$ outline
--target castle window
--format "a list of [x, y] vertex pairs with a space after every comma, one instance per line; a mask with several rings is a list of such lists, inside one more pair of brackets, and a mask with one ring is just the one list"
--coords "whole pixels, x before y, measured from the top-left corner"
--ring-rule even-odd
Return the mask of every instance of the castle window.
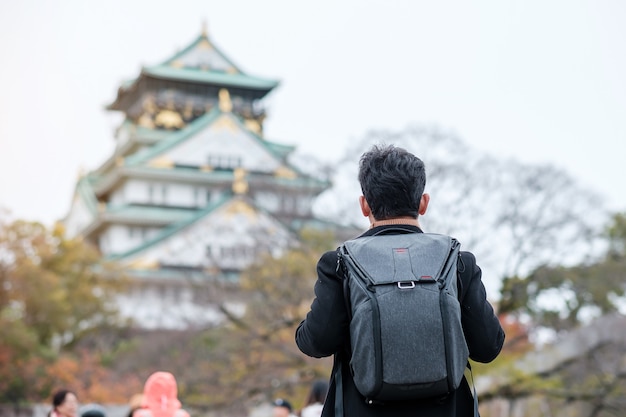
[[255, 251], [253, 247], [247, 246], [237, 246], [235, 247], [222, 247], [220, 252], [222, 259], [248, 259], [254, 256]]
[[242, 160], [240, 156], [232, 155], [208, 155], [207, 160], [208, 165], [217, 169], [234, 169], [242, 166]]
[[278, 195], [272, 192], [267, 191], [265, 192], [259, 192], [255, 195], [255, 199], [259, 205], [268, 210], [272, 212], [279, 210], [280, 206], [280, 200]]

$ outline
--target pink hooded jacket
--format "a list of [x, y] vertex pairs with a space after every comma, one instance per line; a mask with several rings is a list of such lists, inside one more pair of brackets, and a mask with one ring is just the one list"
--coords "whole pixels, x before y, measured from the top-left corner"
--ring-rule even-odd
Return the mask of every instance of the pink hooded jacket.
[[181, 408], [181, 404], [177, 397], [177, 384], [174, 376], [168, 372], [154, 372], [147, 380], [144, 386], [143, 398], [141, 408], [137, 410], [133, 413], [133, 417], [189, 417], [189, 413]]

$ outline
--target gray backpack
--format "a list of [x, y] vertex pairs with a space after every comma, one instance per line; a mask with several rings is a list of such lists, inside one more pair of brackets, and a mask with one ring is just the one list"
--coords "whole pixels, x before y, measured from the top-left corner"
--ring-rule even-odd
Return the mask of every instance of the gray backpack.
[[458, 388], [468, 361], [468, 350], [462, 328], [457, 286], [457, 267], [460, 245], [456, 239], [444, 235], [421, 233], [407, 233], [402, 234], [367, 236], [347, 241], [339, 248], [339, 260], [344, 272], [344, 293], [351, 314], [350, 331], [351, 358], [350, 367], [357, 390], [371, 402], [378, 402], [443, 397]]

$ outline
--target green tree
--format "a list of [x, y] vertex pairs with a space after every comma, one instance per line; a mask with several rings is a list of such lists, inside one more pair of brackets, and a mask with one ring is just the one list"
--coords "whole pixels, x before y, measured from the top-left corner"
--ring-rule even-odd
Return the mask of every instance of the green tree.
[[601, 315], [618, 311], [620, 303], [623, 302], [626, 288], [626, 215], [616, 213], [605, 234], [608, 242], [608, 251], [602, 259], [596, 262], [569, 267], [544, 265], [537, 268], [525, 277], [509, 277], [503, 280], [500, 311], [529, 315], [535, 324], [557, 330], [569, 329], [578, 325], [590, 315]]
[[608, 258], [616, 260], [624, 260], [626, 257], [626, 212], [624, 213], [618, 213], [614, 215], [612, 223], [607, 229], [606, 234], [609, 240], [609, 245]]

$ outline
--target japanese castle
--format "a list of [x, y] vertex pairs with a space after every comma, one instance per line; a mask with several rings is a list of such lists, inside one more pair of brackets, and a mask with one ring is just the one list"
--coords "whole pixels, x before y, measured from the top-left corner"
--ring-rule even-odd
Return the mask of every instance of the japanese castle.
[[77, 182], [71, 207], [63, 222], [69, 237], [81, 236], [97, 246], [105, 258], [119, 263], [132, 283], [130, 292], [120, 300], [121, 313], [145, 328], [178, 328], [215, 321], [220, 315], [217, 307], [211, 307], [211, 301], [224, 296], [218, 283], [237, 282], [240, 273], [262, 253], [277, 255], [297, 243], [297, 232], [305, 227], [335, 227], [313, 216], [311, 209], [314, 199], [331, 185], [327, 182], [302, 173], [287, 160], [295, 147], [268, 141], [262, 133], [266, 113], [261, 100], [279, 84], [277, 80], [255, 77], [245, 73], [217, 48], [204, 31], [191, 44], [159, 65], [144, 67], [136, 78], [121, 85], [108, 110], [123, 112], [125, 118], [116, 131], [114, 153], [98, 168], [82, 176]]

